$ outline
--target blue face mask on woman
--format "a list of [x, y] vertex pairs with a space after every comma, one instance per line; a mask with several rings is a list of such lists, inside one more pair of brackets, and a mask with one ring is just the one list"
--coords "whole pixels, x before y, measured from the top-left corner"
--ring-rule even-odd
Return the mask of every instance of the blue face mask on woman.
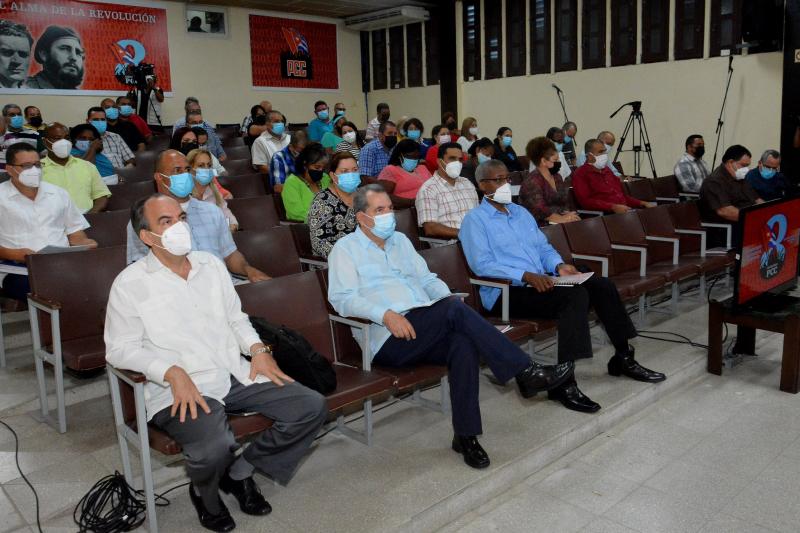
[[416, 159], [410, 159], [403, 157], [401, 165], [403, 169], [410, 173], [414, 171], [418, 165], [419, 161]]
[[492, 158], [486, 155], [481, 152], [478, 152], [477, 157], [478, 163], [481, 164], [485, 162], [490, 161]]
[[564, 143], [555, 143], [556, 148], [558, 152], [562, 152], [563, 150]]
[[503, 145], [506, 147], [507, 147], [511, 146], [513, 139], [511, 136], [503, 136], [502, 141]]
[[409, 139], [417, 141], [421, 136], [421, 131], [419, 130], [408, 130], [406, 135]]
[[168, 189], [176, 198], [185, 198], [189, 196], [193, 190], [194, 186], [194, 179], [191, 173], [185, 171], [184, 173], [167, 176], [165, 174], [161, 174], [162, 176], [169, 177], [170, 181], [170, 185]]
[[351, 193], [355, 191], [359, 186], [361, 182], [361, 178], [359, 172], [346, 172], [338, 175], [338, 188], [347, 193]]
[[392, 236], [395, 230], [396, 224], [394, 211], [373, 217], [369, 217], [374, 220], [375, 224], [370, 230], [377, 238], [385, 240]]
[[216, 175], [216, 171], [212, 168], [199, 168], [195, 170], [195, 179], [200, 185], [205, 186], [209, 185], [213, 180]]

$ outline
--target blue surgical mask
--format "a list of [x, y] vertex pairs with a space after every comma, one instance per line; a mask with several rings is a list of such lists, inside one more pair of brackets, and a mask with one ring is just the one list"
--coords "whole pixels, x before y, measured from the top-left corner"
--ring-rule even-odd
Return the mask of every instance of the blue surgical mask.
[[392, 236], [395, 230], [396, 224], [394, 212], [390, 212], [372, 217], [375, 223], [374, 227], [370, 228], [371, 232], [378, 238], [385, 240]]
[[112, 107], [108, 107], [110, 108], [105, 109], [106, 117], [107, 119], [112, 120], [117, 120], [119, 116], [119, 109]]
[[406, 135], [409, 139], [417, 141], [421, 136], [421, 131], [419, 130], [408, 130]]
[[773, 178], [776, 175], [777, 171], [773, 169], [771, 169], [763, 166], [758, 170], [760, 170], [760, 174], [763, 178], [768, 180]]
[[564, 143], [567, 144], [572, 142], [573, 140], [573, 138], [572, 137], [568, 135], [564, 135]]
[[491, 157], [486, 155], [481, 152], [478, 152], [477, 157], [478, 163], [481, 164], [491, 160], [492, 159]]
[[274, 135], [279, 136], [283, 135], [283, 134], [285, 130], [285, 125], [282, 121], [278, 123], [272, 123], [271, 128], [272, 132]]
[[419, 161], [416, 159], [410, 159], [403, 157], [401, 165], [403, 169], [409, 172], [413, 172], [417, 166]]
[[106, 132], [107, 128], [107, 122], [103, 120], [94, 120], [90, 122], [90, 124], [95, 127], [95, 128], [101, 136], [102, 135]]
[[322, 120], [327, 120], [329, 116], [329, 114], [328, 110], [322, 110], [317, 113], [318, 118]]
[[357, 172], [350, 172], [346, 173], [338, 174], [338, 188], [347, 193], [352, 193], [360, 186], [361, 180], [360, 174]]
[[[169, 176], [170, 182], [169, 190], [176, 198], [185, 198], [190, 195], [194, 188], [194, 179], [191, 173], [187, 172]], [[160, 175], [167, 177], [166, 175], [162, 174]]]
[[195, 180], [201, 185], [206, 186], [210, 184], [216, 176], [216, 171], [212, 168], [199, 168], [195, 170]]
[[562, 152], [563, 150], [564, 143], [555, 143], [556, 148], [558, 152]]
[[503, 136], [502, 141], [504, 146], [507, 147], [511, 146], [513, 138], [510, 136]]
[[609, 155], [612, 154], [613, 150], [613, 146], [606, 144], [604, 144], [606, 151]]
[[89, 148], [92, 141], [87, 140], [83, 139], [84, 140], [76, 140], [75, 143], [75, 148], [79, 151], [83, 153], [87, 152]]
[[16, 115], [12, 117], [11, 116], [10, 123], [11, 127], [15, 129], [19, 129], [23, 127], [24, 123], [24, 117], [21, 115]]
[[121, 105], [119, 111], [121, 115], [125, 117], [129, 116], [133, 113], [133, 109], [132, 106], [125, 104], [127, 105]]

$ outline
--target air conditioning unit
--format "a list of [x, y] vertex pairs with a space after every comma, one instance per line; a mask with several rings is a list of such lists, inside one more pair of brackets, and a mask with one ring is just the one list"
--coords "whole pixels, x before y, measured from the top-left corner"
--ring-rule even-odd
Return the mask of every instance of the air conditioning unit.
[[367, 31], [418, 22], [422, 22], [428, 20], [430, 16], [426, 8], [414, 6], [399, 6], [360, 15], [349, 17], [345, 19], [345, 28], [356, 31]]

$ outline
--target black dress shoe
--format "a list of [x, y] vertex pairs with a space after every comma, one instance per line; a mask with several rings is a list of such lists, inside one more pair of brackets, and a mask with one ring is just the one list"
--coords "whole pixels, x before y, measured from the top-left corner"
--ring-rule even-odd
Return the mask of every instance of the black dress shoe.
[[555, 388], [561, 385], [571, 376], [574, 371], [574, 363], [570, 362], [549, 366], [542, 365], [532, 361], [530, 365], [516, 376], [516, 380], [521, 394], [524, 398], [530, 398], [541, 392]]
[[234, 480], [227, 474], [220, 481], [219, 487], [225, 494], [233, 494], [238, 501], [241, 509], [243, 512], [250, 515], [261, 516], [269, 514], [272, 510], [270, 504], [265, 500], [253, 478], [249, 477], [243, 480], [238, 481]]
[[666, 378], [665, 374], [648, 369], [640, 365], [634, 358], [634, 349], [630, 346], [628, 351], [622, 354], [618, 353], [611, 358], [608, 363], [608, 373], [613, 376], [619, 376], [624, 375], [638, 381], [653, 383], [664, 381]]
[[220, 510], [219, 514], [212, 514], [206, 508], [200, 496], [196, 495], [193, 485], [190, 485], [189, 490], [190, 499], [196, 510], [200, 522], [203, 527], [209, 530], [223, 533], [231, 531], [236, 527], [236, 525], [227, 508], [224, 504], [221, 499], [219, 500]]
[[593, 401], [579, 389], [574, 379], [571, 379], [561, 386], [557, 388], [548, 391], [548, 398], [552, 400], [558, 401], [564, 405], [568, 409], [580, 412], [593, 413], [601, 409], [600, 405]]
[[458, 453], [462, 454], [466, 464], [477, 469], [482, 469], [490, 466], [490, 460], [486, 452], [479, 443], [475, 436], [462, 436], [454, 435], [452, 443], [452, 449]]

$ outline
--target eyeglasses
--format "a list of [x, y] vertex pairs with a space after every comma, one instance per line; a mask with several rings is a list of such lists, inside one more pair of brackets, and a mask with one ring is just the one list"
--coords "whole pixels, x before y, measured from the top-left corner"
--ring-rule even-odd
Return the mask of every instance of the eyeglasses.
[[497, 184], [503, 184], [508, 183], [510, 182], [510, 178], [506, 175], [507, 176], [503, 176], [492, 179], [484, 179], [481, 181], [487, 182], [491, 182]]
[[7, 163], [7, 166], [10, 166], [20, 168], [24, 170], [28, 170], [35, 167], [36, 168], [40, 168], [42, 167], [41, 162], [37, 162], [35, 163], [27, 163], [20, 165], [13, 164]]

